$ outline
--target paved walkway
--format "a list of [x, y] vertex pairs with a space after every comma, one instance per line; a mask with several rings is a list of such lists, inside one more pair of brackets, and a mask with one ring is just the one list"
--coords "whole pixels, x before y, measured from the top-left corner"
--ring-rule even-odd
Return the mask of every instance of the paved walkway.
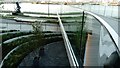
[[85, 61], [86, 59], [85, 63], [87, 63], [84, 65], [89, 66], [99, 66], [99, 62], [98, 64], [99, 60], [98, 61], [99, 57], [99, 46], [100, 32], [100, 27], [101, 29], [100, 25], [102, 25], [95, 19], [93, 18], [89, 19], [91, 18], [86, 19], [88, 20], [88, 23], [91, 23], [87, 25], [89, 26], [88, 29], [91, 30], [92, 30], [92, 35], [90, 37], [90, 41], [89, 45], [86, 45], [86, 49], [87, 51], [86, 52], [87, 56], [86, 54], [86, 58]]
[[[45, 45], [44, 49], [45, 47], [45, 55], [40, 59], [39, 60], [39, 66], [42, 66], [42, 68], [45, 67], [45, 68], [49, 68], [51, 66], [65, 66], [69, 67], [69, 62], [66, 54], [65, 49], [63, 42], [53, 42], [55, 43], [51, 43], [47, 45]], [[19, 66], [20, 68], [24, 66], [32, 66], [33, 65], [33, 61], [34, 57], [38, 56], [39, 54], [38, 55], [39, 47], [38, 49], [32, 52], [27, 56], [26, 56]]]

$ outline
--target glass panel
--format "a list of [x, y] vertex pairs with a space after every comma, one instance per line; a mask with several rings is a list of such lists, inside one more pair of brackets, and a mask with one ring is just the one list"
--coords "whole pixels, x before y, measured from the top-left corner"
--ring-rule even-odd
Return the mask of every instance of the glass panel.
[[[87, 15], [87, 17], [85, 27], [87, 31], [87, 32], [91, 33], [89, 35], [90, 39], [90, 43], [87, 45], [86, 46], [86, 53], [84, 61], [84, 65], [89, 66], [117, 66], [116, 62], [117, 63], [120, 63], [116, 60], [118, 60], [118, 55], [115, 44], [114, 44], [113, 40], [110, 35], [108, 31], [106, 29], [101, 23], [100, 21], [99, 21], [95, 18], [89, 15]], [[87, 43], [89, 42], [87, 39]], [[110, 65], [111, 64], [113, 65]]]
[[[73, 14], [73, 16], [72, 17], [68, 16], [66, 16], [66, 20], [64, 17], [64, 20], [61, 16], [62, 23], [64, 24], [65, 31], [66, 31], [71, 44], [73, 49], [78, 62], [81, 67], [84, 57], [85, 45], [87, 37], [86, 30], [84, 28], [82, 30], [82, 17], [83, 17], [81, 13], [79, 13], [75, 15], [74, 16], [75, 11]], [[85, 22], [84, 24], [83, 22], [83, 27], [84, 27]], [[86, 17], [83, 18], [86, 19]]]

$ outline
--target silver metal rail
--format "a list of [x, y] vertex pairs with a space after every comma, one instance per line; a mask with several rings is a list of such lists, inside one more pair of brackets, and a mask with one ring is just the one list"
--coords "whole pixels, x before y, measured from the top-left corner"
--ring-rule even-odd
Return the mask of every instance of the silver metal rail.
[[[95, 18], [99, 21], [100, 21], [100, 22], [106, 29], [108, 31], [113, 41], [115, 43], [116, 46], [115, 46], [120, 57], [120, 45], [119, 44], [120, 44], [120, 40], [119, 39], [120, 39], [119, 35], [115, 32], [115, 30], [104, 20], [102, 18], [97, 15], [91, 12], [93, 12], [86, 11], [82, 9], [77, 7], [74, 7], [75, 8], [81, 9], [81, 12], [83, 12], [84, 11], [86, 14], [88, 14], [94, 17]], [[72, 7], [73, 7], [73, 6]]]
[[64, 27], [61, 21], [59, 14], [57, 13], [58, 18], [60, 27], [62, 34], [62, 35], [64, 42], [67, 53], [68, 58], [70, 63], [71, 68], [79, 68], [79, 65], [77, 61], [76, 57], [74, 53], [71, 45], [67, 35], [65, 31]]
[[111, 26], [104, 20], [97, 15], [93, 13], [86, 11], [84, 12], [86, 13], [93, 16], [95, 18], [99, 21], [100, 21], [101, 24], [106, 28], [110, 35], [112, 39], [116, 46], [115, 46], [120, 57], [120, 50], [119, 41], [120, 37], [119, 36]]
[[[111, 38], [112, 42], [113, 41], [115, 45], [115, 47], [119, 56], [120, 58], [120, 44], [119, 46], [120, 42], [120, 36], [119, 36], [117, 32], [116, 34], [116, 31], [104, 20], [96, 14], [92, 13], [93, 12], [86, 11], [80, 8], [72, 6], [72, 7], [76, 8], [81, 9], [81, 12], [85, 12], [87, 14], [92, 16], [99, 21], [102, 26], [105, 27], [105, 28], [109, 34]], [[85, 57], [86, 57], [86, 56], [85, 55]]]
[[[104, 20], [101, 18], [99, 16], [91, 12], [93, 12], [86, 11], [82, 9], [77, 7], [74, 7], [75, 8], [81, 9], [81, 12], [83, 12], [84, 11], [85, 13], [90, 15], [97, 19], [97, 20], [100, 21], [100, 22], [106, 29], [108, 31], [114, 43], [115, 43], [116, 46], [115, 46], [120, 57], [120, 45], [119, 44], [120, 44], [120, 40], [119, 39], [120, 39], [119, 35], [117, 34], [114, 29]], [[72, 7], [73, 7], [73, 6]]]

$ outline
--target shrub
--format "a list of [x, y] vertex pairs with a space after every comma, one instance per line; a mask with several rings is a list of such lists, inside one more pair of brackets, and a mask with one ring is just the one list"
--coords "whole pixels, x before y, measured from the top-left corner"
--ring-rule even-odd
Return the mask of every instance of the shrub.
[[17, 68], [17, 67], [24, 58], [26, 56], [35, 49], [41, 46], [42, 45], [42, 46], [52, 42], [54, 42], [62, 40], [62, 38], [58, 37], [52, 37], [48, 38], [41, 39], [46, 41], [44, 42], [46, 43], [40, 44], [42, 43], [40, 41], [39, 44], [40, 42], [39, 46], [38, 44], [35, 44], [39, 41], [37, 40], [33, 40], [29, 42], [22, 44], [23, 45], [19, 47], [19, 48], [9, 55], [9, 56], [4, 62], [2, 67], [4, 68], [7, 67], [7, 68], [12, 67], [13, 68], [13, 67]]
[[18, 33], [14, 33], [10, 34], [10, 33], [2, 35], [3, 36], [0, 36], [2, 38], [2, 42], [3, 42], [9, 39], [20, 36], [25, 35], [31, 34], [33, 32], [20, 32]]
[[20, 31], [18, 30], [3, 30], [1, 31], [0, 32], [0, 33], [4, 33], [9, 32]]
[[[9, 52], [14, 48], [24, 43], [28, 42], [32, 40], [36, 40], [36, 36], [32, 35], [34, 36], [25, 37], [18, 39], [9, 43], [3, 43], [2, 46], [2, 60], [8, 53]], [[48, 34], [50, 35], [46, 35], [42, 38], [51, 38], [61, 36], [60, 34], [58, 35], [52, 34]], [[53, 41], [58, 41], [60, 39], [54, 39], [52, 40], [41, 40], [41, 44], [45, 44]], [[40, 39], [37, 43], [36, 41], [37, 44], [39, 44]]]
[[31, 37], [24, 37], [16, 40], [9, 43], [5, 43], [5, 45], [3, 42], [2, 47], [2, 60], [7, 54], [7, 53], [17, 46], [18, 46], [23, 43], [28, 42], [36, 38], [33, 36], [29, 36]]

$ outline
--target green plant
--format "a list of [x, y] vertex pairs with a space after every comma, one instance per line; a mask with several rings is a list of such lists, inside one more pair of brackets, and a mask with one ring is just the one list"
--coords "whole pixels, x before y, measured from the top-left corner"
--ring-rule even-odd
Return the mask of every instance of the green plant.
[[38, 40], [34, 40], [27, 42], [23, 44], [21, 44], [23, 45], [19, 47], [19, 48], [9, 55], [9, 56], [4, 62], [2, 67], [5, 68], [5, 67], [9, 68], [13, 67], [11, 68], [15, 67], [16, 68], [24, 58], [24, 57], [34, 50], [35, 49], [39, 47], [47, 44], [50, 43], [62, 40], [62, 38], [58, 37], [52, 37], [48, 38], [41, 39], [46, 41], [46, 42], [41, 44], [40, 40], [39, 43], [39, 45], [37, 44]]
[[[20, 36], [25, 35], [31, 34], [33, 32], [20, 32], [18, 33], [11, 33], [13, 34], [10, 33], [2, 35], [0, 35], [0, 38], [2, 38], [2, 42], [6, 41], [6, 40]], [[0, 41], [0, 43], [1, 43], [1, 42]]]
[[35, 36], [31, 36], [27, 37], [24, 37], [16, 40], [9, 43], [3, 43], [2, 46], [2, 59], [6, 56], [8, 52], [12, 50], [14, 48], [22, 44], [23, 43], [28, 42], [35, 39]]
[[0, 33], [12, 32], [18, 31], [20, 30], [4, 30], [0, 31]]

